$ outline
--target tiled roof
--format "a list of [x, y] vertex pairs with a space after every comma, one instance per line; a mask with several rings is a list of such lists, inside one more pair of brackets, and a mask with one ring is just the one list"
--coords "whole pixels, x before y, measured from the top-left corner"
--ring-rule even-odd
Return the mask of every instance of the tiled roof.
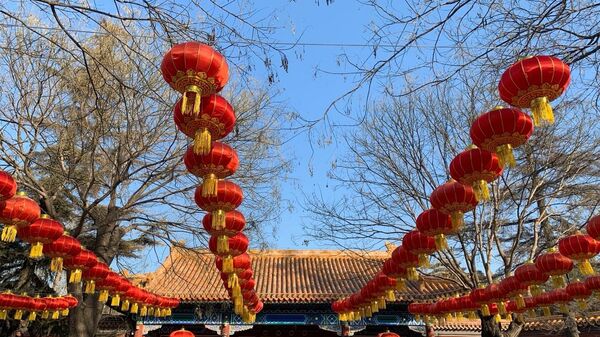
[[[371, 252], [360, 255], [350, 252], [330, 250], [258, 250], [249, 252], [252, 257], [252, 266], [257, 284], [255, 289], [263, 301], [283, 303], [327, 303], [348, 295], [358, 290], [379, 271], [383, 262], [389, 255], [384, 252]], [[196, 251], [178, 248], [173, 248], [170, 255], [159, 269], [147, 275], [148, 279], [144, 288], [161, 295], [177, 297], [184, 301], [217, 302], [229, 300], [214, 263], [214, 257], [209, 251], [203, 250]], [[419, 282], [407, 282], [408, 290], [397, 294], [398, 301], [426, 300], [457, 293], [458, 287], [449, 281], [425, 277]]]
[[[563, 330], [565, 327], [564, 317], [560, 315], [555, 315], [547, 317], [526, 318], [523, 329], [527, 331], [544, 331], [555, 332]], [[481, 331], [481, 322], [479, 319], [475, 320], [467, 320], [463, 320], [450, 322], [444, 325], [434, 326], [434, 330], [439, 331]], [[600, 326], [600, 312], [590, 312], [583, 316], [579, 316], [575, 318], [579, 327], [594, 326]], [[502, 320], [501, 325], [504, 330], [509, 327], [510, 322], [506, 320]]]

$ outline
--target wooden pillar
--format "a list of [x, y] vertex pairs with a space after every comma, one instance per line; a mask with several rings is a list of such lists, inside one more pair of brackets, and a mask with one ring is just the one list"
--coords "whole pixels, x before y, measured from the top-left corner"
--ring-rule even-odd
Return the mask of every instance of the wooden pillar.
[[350, 328], [348, 324], [342, 324], [341, 327], [341, 336], [350, 336]]
[[220, 328], [220, 336], [223, 337], [229, 337], [230, 335], [230, 326], [228, 323], [224, 323]]

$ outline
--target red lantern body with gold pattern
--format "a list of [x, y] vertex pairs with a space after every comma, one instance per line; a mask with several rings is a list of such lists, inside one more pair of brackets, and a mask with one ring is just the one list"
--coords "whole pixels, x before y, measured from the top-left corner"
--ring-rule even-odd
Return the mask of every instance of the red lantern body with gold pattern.
[[99, 280], [95, 280], [95, 288], [99, 290], [99, 299], [98, 297], [99, 302], [104, 303], [108, 300], [108, 296], [112, 293], [119, 287], [120, 277], [114, 272], [109, 270], [109, 271], [105, 278]]
[[479, 306], [483, 316], [491, 316], [490, 306], [489, 308], [490, 301], [489, 294], [485, 288], [478, 288], [472, 290], [469, 295], [473, 303]]
[[236, 121], [235, 113], [233, 107], [222, 97], [218, 95], [212, 95], [205, 98], [200, 107], [200, 112], [198, 116], [185, 115], [181, 109], [181, 100], [176, 103], [173, 111], [174, 117], [174, 121], [180, 131], [190, 138], [194, 139], [193, 152], [199, 154], [208, 154], [211, 148], [212, 141], [221, 139], [228, 135], [233, 129]]
[[199, 155], [195, 153], [192, 148], [189, 148], [184, 155], [184, 163], [189, 172], [196, 176], [203, 178], [202, 189], [203, 196], [209, 196], [216, 195], [217, 191], [217, 180], [226, 178], [235, 173], [239, 166], [239, 160], [237, 154], [234, 149], [227, 145], [219, 142], [213, 142], [211, 149], [207, 155]]
[[4, 224], [1, 236], [1, 240], [7, 242], [14, 242], [16, 237], [18, 228], [29, 225], [40, 217], [41, 213], [40, 207], [36, 202], [24, 195], [24, 193], [20, 192], [11, 198], [6, 200], [0, 200], [0, 223]]
[[405, 279], [407, 278], [407, 270], [391, 259], [387, 259], [384, 263], [382, 267], [382, 271], [381, 272], [391, 278], [396, 279], [396, 290], [401, 291], [405, 291], [406, 289]]
[[0, 169], [0, 201], [7, 200], [15, 196], [17, 187], [16, 181], [14, 179], [10, 174]]
[[593, 294], [592, 290], [588, 289], [585, 283], [580, 281], [570, 282], [566, 287], [565, 290], [573, 299], [577, 301], [578, 305], [581, 310], [584, 310], [588, 307], [586, 302], [588, 298]]
[[573, 261], [554, 249], [550, 249], [548, 252], [539, 256], [535, 259], [535, 264], [538, 270], [547, 275], [550, 276], [554, 288], [560, 288], [564, 287], [565, 283], [563, 275], [569, 273], [573, 268]]
[[542, 308], [544, 316], [548, 317], [549, 316], [551, 315], [550, 309], [549, 307], [554, 303], [553, 300], [551, 293], [547, 293], [541, 292], [540, 294], [536, 295], [533, 297], [536, 302], [538, 306]]
[[600, 215], [596, 215], [589, 220], [586, 225], [586, 231], [588, 235], [597, 240], [600, 240]]
[[430, 236], [423, 234], [417, 230], [413, 230], [405, 234], [402, 241], [402, 246], [410, 252], [418, 256], [420, 266], [429, 266], [429, 255], [433, 254], [437, 249], [436, 243], [434, 238]]
[[449, 168], [451, 177], [464, 185], [471, 186], [478, 201], [484, 201], [489, 200], [490, 196], [487, 184], [497, 179], [502, 174], [502, 167], [496, 154], [489, 151], [477, 148], [472, 148], [458, 154], [451, 162]]
[[94, 294], [96, 287], [96, 282], [100, 281], [105, 279], [111, 271], [107, 265], [103, 262], [97, 261], [94, 265], [89, 268], [82, 271], [82, 279], [86, 281], [85, 292], [87, 294]]
[[63, 262], [65, 269], [70, 270], [70, 274], [69, 283], [81, 282], [82, 272], [94, 266], [97, 262], [97, 258], [95, 254], [87, 250], [83, 249], [76, 255], [71, 257], [65, 258], [64, 262]]
[[203, 217], [202, 222], [204, 228], [209, 234], [213, 236], [217, 236], [222, 235], [231, 237], [242, 231], [246, 225], [246, 221], [244, 216], [240, 211], [235, 210], [225, 213], [225, 224], [223, 228], [218, 230], [213, 228], [212, 223], [212, 214], [208, 213]]
[[17, 234], [22, 240], [31, 243], [30, 258], [38, 258], [43, 256], [43, 245], [52, 243], [63, 235], [64, 231], [62, 224], [57, 221], [50, 219], [47, 215], [42, 215], [41, 217], [27, 226], [19, 228]]
[[453, 227], [450, 215], [434, 208], [423, 211], [417, 218], [416, 221], [416, 227], [418, 231], [428, 236], [434, 236], [437, 250], [443, 250], [448, 248], [448, 245], [445, 236], [456, 233]]
[[430, 201], [433, 207], [434, 208], [442, 212], [451, 216], [451, 221], [455, 232], [460, 230], [464, 223], [464, 213], [472, 210], [477, 206], [478, 202], [472, 187], [464, 185], [454, 180], [451, 180], [437, 187], [430, 195]]
[[243, 200], [243, 193], [241, 188], [236, 184], [227, 180], [222, 180], [217, 183], [217, 195], [213, 196], [203, 196], [201, 186], [196, 187], [195, 198], [196, 203], [201, 209], [212, 213], [212, 227], [217, 230], [223, 229], [225, 225], [225, 214], [239, 207]]
[[573, 299], [573, 297], [564, 289], [556, 289], [548, 293], [551, 298], [552, 298], [552, 302], [559, 305], [560, 307], [561, 312], [567, 315], [569, 311], [567, 306]]
[[527, 285], [523, 284], [514, 276], [509, 276], [500, 281], [499, 286], [505, 298], [509, 298], [513, 300], [519, 308], [524, 308], [525, 304], [523, 294], [527, 292]]
[[535, 56], [523, 59], [510, 66], [502, 75], [498, 87], [501, 99], [511, 105], [522, 108], [531, 108], [535, 125], [540, 125], [542, 122], [553, 123], [554, 119], [553, 113], [549, 102], [560, 96], [566, 89], [570, 82], [570, 71], [569, 66], [564, 63], [559, 59], [551, 56]]
[[589, 260], [590, 259], [597, 255], [600, 247], [600, 243], [588, 235], [579, 233], [560, 239], [558, 243], [558, 247], [561, 254], [573, 260], [578, 261], [578, 266], [581, 273], [586, 276], [593, 275], [594, 271]]
[[600, 275], [594, 275], [596, 276], [591, 276], [586, 278], [584, 282], [587, 288], [592, 291], [595, 292], [600, 292]]
[[549, 275], [541, 272], [533, 262], [527, 262], [520, 266], [515, 269], [514, 275], [519, 282], [525, 286], [530, 288], [533, 296], [538, 295], [541, 291], [539, 286], [540, 286], [549, 280]]
[[419, 260], [418, 256], [409, 252], [404, 246], [398, 246], [393, 252], [391, 257], [394, 262], [400, 266], [406, 269], [407, 273], [407, 279], [410, 280], [415, 281], [419, 279], [418, 273], [416, 269], [419, 265]]
[[497, 153], [501, 166], [507, 165], [513, 168], [516, 164], [514, 155], [512, 150], [524, 144], [529, 138], [533, 131], [533, 122], [529, 116], [517, 109], [513, 108], [504, 108], [500, 107], [479, 116], [473, 123], [470, 130], [470, 135], [473, 142], [477, 147], [490, 152]]
[[249, 244], [249, 239], [241, 232], [231, 237], [223, 236], [214, 236], [210, 238], [209, 243], [209, 248], [213, 254], [224, 257], [229, 256], [235, 256], [240, 255], [246, 252], [248, 248]]
[[251, 260], [248, 254], [245, 253], [237, 256], [233, 256], [232, 263], [233, 264], [232, 269], [225, 269], [228, 267], [223, 264], [223, 260], [219, 255], [215, 259], [215, 265], [218, 270], [228, 274], [235, 273], [237, 274], [243, 272], [251, 267]]
[[80, 242], [74, 238], [68, 235], [63, 234], [61, 237], [51, 243], [43, 245], [43, 254], [48, 257], [52, 258], [50, 269], [55, 272], [59, 272], [62, 271], [64, 259], [72, 257], [78, 255], [82, 250]]

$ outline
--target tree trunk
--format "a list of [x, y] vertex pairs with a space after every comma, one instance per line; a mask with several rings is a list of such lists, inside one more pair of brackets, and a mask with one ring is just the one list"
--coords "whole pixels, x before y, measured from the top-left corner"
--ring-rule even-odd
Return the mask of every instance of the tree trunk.
[[97, 327], [101, 317], [104, 304], [98, 301], [98, 294], [90, 295], [82, 295], [82, 284], [81, 284], [69, 285], [68, 289], [71, 294], [78, 299], [79, 305], [75, 308], [71, 309], [69, 316], [69, 337], [94, 337], [96, 333]]
[[524, 323], [517, 315], [512, 315], [512, 321], [506, 331], [502, 331], [500, 323], [496, 323], [494, 316], [480, 316], [481, 320], [481, 337], [517, 337], [520, 333], [523, 327]]
[[579, 337], [579, 332], [576, 319], [575, 318], [574, 314], [570, 312], [569, 314], [564, 315], [565, 323], [565, 332], [567, 336], [568, 337]]

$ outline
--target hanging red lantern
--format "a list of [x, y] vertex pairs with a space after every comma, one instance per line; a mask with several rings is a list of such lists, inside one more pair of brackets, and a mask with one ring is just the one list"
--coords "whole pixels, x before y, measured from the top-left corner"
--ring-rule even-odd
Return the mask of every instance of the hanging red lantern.
[[463, 313], [463, 315], [467, 316], [467, 318], [472, 320], [476, 319], [476, 312], [479, 308], [479, 306], [473, 302], [469, 294], [465, 295], [458, 298], [458, 307]]
[[225, 213], [225, 224], [223, 228], [218, 230], [213, 228], [212, 224], [213, 218], [211, 213], [208, 213], [203, 217], [202, 222], [204, 229], [212, 236], [218, 236], [222, 235], [231, 237], [235, 235], [243, 230], [246, 224], [246, 220], [243, 214], [236, 210]]
[[570, 283], [566, 286], [565, 290], [578, 304], [580, 310], [585, 310], [587, 307], [587, 300], [593, 293], [591, 289], [588, 289], [585, 283], [578, 280], [574, 282]]
[[472, 210], [477, 206], [478, 202], [472, 187], [461, 184], [455, 180], [451, 180], [437, 187], [430, 195], [430, 201], [433, 207], [434, 208], [442, 212], [451, 216], [451, 221], [455, 232], [459, 231], [464, 224], [464, 213]]
[[[512, 299], [519, 308], [525, 308], [525, 301], [522, 295], [527, 292], [527, 285], [522, 283], [514, 276], [509, 276], [500, 281], [499, 286], [504, 297]], [[500, 315], [504, 315], [501, 311]]]
[[8, 242], [14, 242], [18, 228], [29, 225], [40, 217], [41, 211], [39, 205], [34, 201], [26, 196], [24, 192], [18, 192], [16, 195], [9, 199], [5, 200], [0, 200], [0, 223], [4, 224], [1, 236], [1, 241]]
[[443, 250], [448, 248], [448, 245], [445, 236], [454, 234], [456, 233], [452, 225], [451, 218], [448, 214], [434, 208], [423, 211], [417, 218], [416, 221], [416, 227], [418, 231], [428, 236], [433, 236], [435, 240], [437, 250]]
[[3, 320], [7, 319], [8, 315], [8, 311], [13, 309], [18, 301], [17, 295], [15, 295], [9, 292], [2, 292], [4, 293], [0, 293], [0, 320]]
[[217, 230], [223, 229], [225, 226], [225, 214], [236, 209], [241, 203], [243, 199], [243, 193], [241, 188], [236, 184], [227, 180], [222, 180], [218, 182], [217, 187], [218, 191], [216, 196], [208, 196], [206, 197], [202, 195], [202, 189], [200, 186], [196, 188], [195, 197], [196, 204], [202, 209], [212, 213], [212, 227]]
[[62, 297], [62, 298], [66, 305], [62, 311], [62, 315], [64, 316], [68, 316], [70, 309], [72, 309], [78, 306], [79, 302], [75, 297], [69, 294], [66, 295]]
[[552, 124], [554, 121], [554, 116], [549, 102], [560, 96], [566, 89], [570, 82], [570, 71], [569, 66], [564, 63], [559, 59], [551, 56], [533, 56], [518, 61], [509, 67], [502, 75], [498, 86], [500, 98], [508, 104], [521, 108], [531, 108], [535, 125], [537, 126], [545, 122]]
[[549, 295], [552, 299], [552, 302], [559, 305], [560, 311], [564, 314], [569, 314], [568, 305], [573, 299], [572, 296], [564, 289], [556, 289], [550, 292], [549, 291]]
[[385, 297], [385, 301], [388, 301], [392, 302], [396, 301], [394, 290], [396, 286], [396, 279], [388, 277], [387, 275], [380, 271], [376, 276], [374, 280], [376, 285], [379, 290], [378, 292], [380, 297]]
[[530, 261], [516, 268], [514, 275], [519, 282], [525, 286], [530, 288], [531, 292], [534, 296], [538, 295], [541, 291], [540, 286], [547, 282], [549, 278], [549, 275], [542, 272], [537, 268], [536, 264]]
[[485, 289], [489, 303], [496, 303], [499, 314], [503, 316], [507, 314], [504, 301], [507, 297], [507, 291], [511, 291], [511, 295], [517, 290], [511, 287], [507, 287], [507, 284], [501, 285], [494, 283], [490, 283]]
[[41, 300], [39, 296], [37, 296], [31, 300], [28, 308], [29, 314], [27, 318], [28, 321], [35, 321], [38, 315], [45, 311], [46, 309], [46, 305], [45, 301]]
[[489, 295], [485, 287], [479, 287], [481, 288], [473, 289], [470, 293], [470, 297], [473, 303], [480, 306], [481, 314], [484, 316], [491, 316], [491, 313], [489, 305], [490, 303], [489, 299]]
[[586, 278], [584, 282], [587, 288], [593, 292], [597, 292], [596, 293], [600, 292], [600, 275], [594, 275], [596, 276], [591, 276]]
[[487, 201], [490, 197], [489, 190], [487, 184], [497, 179], [502, 173], [502, 167], [496, 154], [492, 152], [474, 147], [460, 153], [451, 161], [449, 168], [451, 177], [464, 185], [471, 186], [478, 201]]
[[212, 95], [205, 98], [200, 107], [200, 116], [191, 116], [181, 112], [182, 100], [179, 100], [174, 107], [174, 121], [180, 131], [193, 140], [193, 152], [197, 154], [207, 155], [211, 149], [211, 142], [224, 138], [233, 130], [236, 120], [234, 109], [224, 98], [218, 95]]
[[94, 266], [97, 262], [97, 258], [95, 254], [87, 250], [82, 249], [77, 255], [65, 258], [64, 262], [63, 262], [65, 269], [71, 270], [70, 271], [69, 283], [76, 283], [81, 281], [82, 272]]
[[424, 267], [429, 266], [429, 255], [432, 255], [437, 249], [436, 243], [434, 238], [430, 236], [423, 234], [417, 230], [413, 230], [405, 234], [402, 241], [402, 246], [406, 249], [413, 254], [417, 255], [419, 259], [419, 266]]
[[561, 288], [565, 286], [564, 275], [571, 271], [573, 267], [573, 261], [556, 250], [556, 248], [551, 248], [548, 252], [539, 256], [535, 260], [535, 264], [538, 270], [550, 277], [554, 288]]
[[43, 255], [52, 258], [50, 266], [51, 271], [56, 272], [61, 272], [63, 267], [63, 263], [64, 259], [75, 256], [81, 252], [81, 246], [80, 242], [76, 239], [68, 235], [64, 234], [59, 238], [51, 243], [43, 245]]
[[392, 253], [391, 257], [394, 262], [403, 268], [405, 268], [407, 272], [407, 279], [412, 281], [416, 281], [420, 278], [416, 269], [419, 265], [419, 259], [417, 255], [413, 254], [402, 246], [398, 246]]
[[95, 280], [95, 288], [99, 290], [99, 294], [98, 301], [104, 304], [108, 299], [109, 294], [114, 292], [119, 286], [120, 276], [114, 272], [109, 270], [105, 278], [99, 280]]
[[387, 259], [384, 263], [382, 267], [382, 271], [381, 272], [391, 278], [396, 279], [396, 290], [401, 291], [406, 291], [406, 285], [405, 280], [407, 276], [407, 272], [406, 268], [402, 267], [397, 263], [391, 259]]
[[27, 226], [19, 228], [17, 234], [19, 238], [31, 244], [31, 248], [29, 256], [32, 258], [39, 258], [43, 256], [43, 245], [51, 243], [58, 239], [63, 235], [64, 229], [60, 222], [50, 219], [48, 215], [42, 214], [39, 219], [38, 219]]
[[550, 306], [554, 303], [552, 297], [550, 293], [541, 292], [540, 294], [534, 296], [534, 298], [537, 304], [541, 307], [543, 311], [543, 315], [547, 317], [551, 315]]
[[42, 299], [45, 301], [47, 313], [46, 313], [41, 317], [44, 318], [48, 318], [48, 314], [51, 319], [55, 320], [59, 318], [60, 316], [60, 312], [63, 308], [63, 306], [66, 306], [66, 303], [61, 300], [62, 299], [51, 297], [46, 297]]
[[195, 337], [195, 335], [191, 332], [183, 328], [180, 330], [174, 331], [168, 336], [171, 337]]
[[132, 286], [122, 295], [121, 306], [121, 311], [130, 311], [130, 313], [138, 314], [138, 303], [139, 299], [143, 296], [141, 289], [136, 286]]
[[206, 155], [201, 155], [194, 153], [193, 149], [189, 147], [184, 156], [184, 163], [188, 171], [194, 175], [203, 179], [202, 188], [202, 196], [214, 196], [217, 192], [217, 183], [218, 179], [223, 179], [230, 176], [235, 173], [239, 166], [239, 160], [236, 151], [228, 145], [218, 142], [213, 142], [211, 149]]
[[529, 116], [517, 109], [513, 108], [508, 108], [498, 107], [480, 116], [473, 122], [470, 131], [470, 135], [473, 142], [477, 147], [490, 152], [497, 153], [501, 166], [507, 165], [513, 168], [516, 164], [512, 150], [524, 144], [530, 137], [533, 131], [533, 122]]
[[7, 200], [15, 196], [17, 186], [16, 182], [12, 176], [8, 173], [0, 169], [0, 201]]
[[596, 215], [596, 216], [590, 218], [586, 225], [586, 231], [588, 235], [589, 235], [596, 240], [600, 240], [600, 215]]
[[[82, 271], [82, 279], [86, 281], [85, 292], [87, 294], [94, 294], [96, 287], [96, 282], [101, 281], [106, 279], [111, 271], [107, 265], [102, 262], [98, 261], [88, 269]], [[104, 302], [107, 300], [105, 298]]]
[[558, 245], [560, 253], [569, 258], [578, 262], [578, 267], [581, 273], [586, 276], [595, 274], [593, 268], [589, 260], [598, 254], [600, 245], [597, 241], [590, 236], [577, 232], [579, 233], [560, 239]]
[[231, 237], [223, 236], [216, 237], [214, 236], [210, 238], [209, 243], [209, 248], [213, 254], [220, 256], [232, 258], [230, 257], [235, 256], [245, 253], [247, 251], [249, 244], [249, 239], [241, 232]]
[[130, 282], [128, 280], [117, 274], [119, 280], [115, 283], [113, 292], [111, 296], [111, 301], [110, 305], [113, 307], [118, 307], [121, 303], [121, 298], [132, 286]]
[[232, 266], [223, 263], [223, 259], [218, 255], [215, 259], [215, 264], [218, 270], [228, 274], [234, 273], [237, 274], [243, 272], [251, 267], [251, 260], [248, 254], [245, 253], [240, 255], [232, 257]]
[[398, 334], [391, 332], [388, 330], [385, 332], [380, 333], [376, 336], [379, 337], [401, 337]]

